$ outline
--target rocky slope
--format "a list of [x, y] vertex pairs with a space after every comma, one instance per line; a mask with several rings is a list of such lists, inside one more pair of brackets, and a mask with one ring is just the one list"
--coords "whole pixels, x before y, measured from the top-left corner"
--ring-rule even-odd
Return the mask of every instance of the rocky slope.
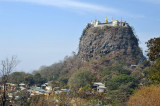
[[86, 28], [84, 30], [80, 39], [79, 49], [78, 56], [80, 58], [84, 61], [89, 61], [94, 59], [97, 60], [105, 60], [105, 62], [111, 63], [115, 61], [119, 61], [124, 62], [131, 65], [132, 64], [136, 65], [143, 56], [142, 52], [138, 45], [138, 40], [134, 34], [133, 30], [130, 26], [126, 27], [111, 27], [107, 26], [103, 27], [93, 27], [92, 25], [88, 24]]

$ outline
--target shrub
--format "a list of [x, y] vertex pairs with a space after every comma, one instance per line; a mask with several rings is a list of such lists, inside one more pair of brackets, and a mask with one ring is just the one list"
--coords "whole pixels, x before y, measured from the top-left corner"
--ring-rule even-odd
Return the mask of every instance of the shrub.
[[103, 68], [105, 69], [100, 70], [100, 73], [103, 78], [105, 75], [109, 75], [113, 73], [117, 75], [124, 74], [129, 75], [132, 73], [130, 71], [122, 68], [124, 66], [120, 64], [119, 64], [115, 66], [110, 66]]
[[127, 104], [130, 106], [160, 106], [160, 85], [152, 85], [148, 87], [143, 87], [140, 89], [135, 91], [135, 94], [131, 96]]
[[68, 81], [68, 78], [62, 77], [60, 78], [59, 79], [59, 86], [63, 87], [67, 85]]
[[136, 87], [137, 83], [137, 80], [134, 78], [128, 75], [122, 75], [124, 74], [117, 76], [116, 76], [112, 78], [109, 82], [109, 86], [110, 90], [114, 90], [118, 89], [123, 86], [126, 85], [128, 85], [129, 88], [133, 88]]
[[69, 80], [68, 84], [71, 89], [73, 88], [76, 89], [80, 89], [78, 88], [83, 87], [91, 82], [92, 80], [91, 72], [88, 70], [80, 70], [82, 71], [77, 71], [77, 72], [73, 74]]
[[148, 75], [149, 79], [153, 81], [155, 83], [159, 83], [160, 85], [160, 59], [159, 57], [153, 65], [152, 63], [152, 67], [150, 67]]

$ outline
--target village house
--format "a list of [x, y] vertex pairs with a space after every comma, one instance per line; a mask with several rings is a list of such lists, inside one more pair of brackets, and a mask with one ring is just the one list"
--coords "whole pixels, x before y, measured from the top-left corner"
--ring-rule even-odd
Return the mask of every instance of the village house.
[[32, 93], [39, 95], [40, 94], [42, 94], [46, 91], [40, 88], [41, 87], [37, 87], [32, 89]]
[[26, 85], [24, 83], [20, 83], [19, 86], [20, 90], [25, 90], [26, 89]]
[[93, 87], [96, 91], [101, 93], [105, 91], [106, 87], [104, 86], [106, 85], [100, 82], [94, 82]]
[[[11, 91], [15, 90], [17, 85], [12, 83], [6, 83], [7, 90]], [[3, 86], [2, 85], [2, 87], [3, 87]]]
[[70, 92], [70, 89], [59, 89], [59, 87], [55, 87], [54, 89], [55, 89], [54, 93], [57, 94]]
[[13, 97], [15, 93], [16, 92], [9, 92], [8, 95], [9, 98], [13, 98]]
[[49, 86], [48, 83], [44, 83], [46, 84], [42, 84], [41, 87], [43, 89], [50, 92], [52, 91], [52, 86]]
[[52, 91], [52, 87], [50, 86], [46, 86], [45, 90], [50, 91]]
[[48, 85], [48, 83], [44, 83], [46, 84], [42, 84], [41, 87], [42, 89], [46, 89], [46, 88]]

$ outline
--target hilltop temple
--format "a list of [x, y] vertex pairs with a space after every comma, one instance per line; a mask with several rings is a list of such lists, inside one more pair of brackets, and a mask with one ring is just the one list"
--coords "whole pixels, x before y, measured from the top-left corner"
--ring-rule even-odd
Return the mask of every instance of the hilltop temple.
[[129, 25], [129, 24], [125, 22], [127, 21], [122, 21], [122, 18], [121, 21], [115, 20], [114, 21], [112, 17], [112, 21], [110, 23], [107, 18], [106, 18], [104, 23], [102, 23], [95, 18], [95, 20], [93, 23], [91, 20], [91, 25], [95, 26], [93, 27], [98, 27], [111, 26], [115, 26], [128, 27]]

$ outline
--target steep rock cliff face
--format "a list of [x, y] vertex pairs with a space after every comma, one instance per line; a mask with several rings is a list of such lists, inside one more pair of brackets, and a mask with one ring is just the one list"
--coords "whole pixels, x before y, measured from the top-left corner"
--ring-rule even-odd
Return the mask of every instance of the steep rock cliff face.
[[129, 27], [108, 27], [110, 26], [102, 27], [94, 27], [89, 24], [88, 24], [86, 28], [84, 30], [82, 35], [80, 39], [79, 49], [78, 56], [84, 61], [89, 61], [94, 59], [97, 60], [102, 60], [106, 62], [110, 63], [114, 61], [122, 61], [128, 64], [137, 64], [139, 60], [143, 57], [142, 51], [140, 49], [138, 45], [138, 40], [134, 34], [132, 29], [129, 25]]

